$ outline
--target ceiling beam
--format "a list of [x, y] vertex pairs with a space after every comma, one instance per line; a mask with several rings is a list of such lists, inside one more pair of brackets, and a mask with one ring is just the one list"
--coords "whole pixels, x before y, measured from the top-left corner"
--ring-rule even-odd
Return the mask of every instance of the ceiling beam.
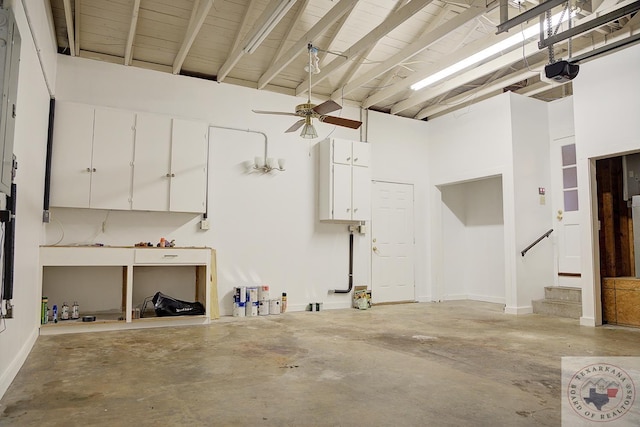
[[273, 64], [267, 70], [260, 78], [258, 82], [257, 88], [262, 89], [283, 69], [295, 59], [299, 55], [306, 52], [306, 47], [309, 42], [323, 33], [341, 17], [355, 7], [359, 0], [342, 0], [330, 10], [301, 38], [284, 54]]
[[251, 17], [251, 12], [255, 9], [255, 5], [257, 2], [257, 0], [251, 0], [248, 6], [245, 10], [243, 17], [238, 30], [232, 47], [229, 52], [230, 53], [236, 50], [242, 40], [242, 35], [245, 34], [244, 30], [247, 25], [250, 15]]
[[538, 52], [537, 41], [527, 43], [523, 48], [519, 46], [507, 53], [500, 56], [493, 60], [472, 68], [453, 77], [449, 77], [444, 82], [429, 88], [416, 91], [408, 98], [395, 104], [391, 110], [391, 114], [397, 114], [405, 110], [425, 102], [439, 95], [452, 90], [458, 87], [473, 81], [497, 70]]
[[279, 46], [270, 64], [270, 66], [274, 64], [277, 60], [283, 54], [286, 44], [289, 39], [294, 28], [296, 23], [300, 20], [303, 14], [307, 8], [309, 0], [303, 0], [302, 4], [300, 4], [296, 13], [292, 20], [292, 23], [286, 31], [283, 37], [281, 38]]
[[75, 29], [75, 49], [76, 53], [80, 52], [80, 21], [81, 11], [80, 0], [74, 0], [74, 7]]
[[334, 71], [341, 67], [361, 52], [371, 46], [384, 37], [390, 32], [411, 18], [434, 0], [413, 0], [386, 19], [366, 35], [350, 47], [328, 64], [323, 67], [321, 72], [313, 77], [311, 83], [308, 76], [296, 89], [296, 94], [300, 95], [306, 92], [309, 88], [314, 86], [329, 76]]
[[194, 6], [183, 42], [174, 60], [172, 71], [174, 75], [179, 73], [191, 47], [207, 16], [213, 4], [213, 0], [196, 0]]
[[[283, 0], [272, 0], [266, 7], [249, 32], [244, 37], [242, 42], [234, 48], [218, 71], [216, 78], [218, 82], [222, 82], [233, 68], [240, 60], [244, 56], [246, 47], [263, 29], [268, 27], [269, 23], [275, 14]], [[269, 27], [271, 32], [277, 25], [277, 21], [273, 27]], [[289, 7], [290, 7], [294, 4], [292, 3]], [[263, 40], [261, 37], [259, 40]]]
[[[346, 85], [344, 89], [345, 94], [349, 93], [362, 85], [387, 71], [393, 67], [407, 60], [426, 49], [460, 27], [484, 13], [488, 11], [483, 2], [481, 6], [473, 6], [424, 35], [381, 64]], [[408, 87], [406, 79], [398, 84], [382, 90], [364, 100], [363, 107], [368, 108], [398, 92], [400, 86]], [[426, 76], [414, 80], [417, 82]], [[417, 78], [412, 76], [409, 78]]]
[[75, 44], [74, 33], [73, 12], [71, 6], [71, 0], [63, 0], [65, 19], [67, 32], [68, 42], [69, 47], [71, 56], [76, 56], [76, 48]]
[[329, 55], [329, 52], [333, 51], [333, 47], [336, 40], [341, 33], [343, 29], [346, 25], [352, 13], [354, 12], [355, 8], [353, 8], [343, 15], [338, 21], [331, 34], [327, 35], [329, 39], [325, 46], [323, 50], [319, 51], [318, 56], [320, 68], [324, 65], [326, 60]]
[[[368, 47], [365, 51], [360, 54], [360, 60], [352, 62], [353, 64], [342, 78], [342, 83], [338, 86], [342, 87], [351, 80], [354, 76], [360, 69], [363, 65], [364, 62], [370, 54], [375, 48], [379, 42], [379, 40]], [[385, 19], [387, 19], [394, 14], [399, 10], [406, 4], [408, 0], [399, 0], [395, 7], [389, 11], [389, 13]]]
[[127, 40], [125, 50], [124, 61], [124, 65], [129, 66], [131, 63], [133, 49], [132, 49], [135, 36], [138, 19], [140, 4], [140, 0], [134, 0], [134, 2], [131, 21]]

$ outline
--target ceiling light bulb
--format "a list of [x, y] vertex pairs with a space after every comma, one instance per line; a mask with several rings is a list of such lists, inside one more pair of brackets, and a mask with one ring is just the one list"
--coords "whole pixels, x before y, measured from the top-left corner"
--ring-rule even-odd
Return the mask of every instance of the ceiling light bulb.
[[302, 138], [310, 139], [317, 138], [318, 136], [314, 126], [312, 124], [308, 123], [309, 124], [305, 124], [300, 134]]

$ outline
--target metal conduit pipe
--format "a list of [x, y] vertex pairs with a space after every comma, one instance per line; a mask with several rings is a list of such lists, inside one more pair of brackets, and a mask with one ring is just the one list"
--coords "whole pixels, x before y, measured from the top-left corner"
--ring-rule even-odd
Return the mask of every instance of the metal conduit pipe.
[[349, 237], [349, 258], [348, 289], [344, 290], [340, 289], [331, 290], [330, 293], [336, 293], [345, 294], [350, 293], [353, 287], [353, 244], [354, 240], [353, 231], [350, 230]]

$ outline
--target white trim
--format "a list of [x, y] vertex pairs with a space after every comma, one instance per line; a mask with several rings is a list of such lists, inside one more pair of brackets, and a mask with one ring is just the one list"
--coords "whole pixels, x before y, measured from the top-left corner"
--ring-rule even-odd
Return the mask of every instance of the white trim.
[[597, 326], [595, 320], [595, 318], [591, 317], [580, 317], [580, 325], [582, 326], [586, 326], [593, 327]]
[[478, 295], [471, 294], [467, 296], [469, 300], [485, 302], [500, 304], [501, 304], [505, 305], [506, 301], [505, 297], [494, 296]]
[[533, 312], [533, 307], [531, 306], [521, 306], [517, 307], [509, 306], [505, 306], [504, 310], [505, 314], [520, 315], [528, 314], [532, 314]]
[[32, 329], [31, 335], [27, 339], [22, 347], [5, 370], [0, 378], [0, 398], [2, 398], [26, 360], [38, 337], [38, 327]]
[[435, 301], [430, 297], [432, 296], [419, 296], [421, 297], [417, 297], [416, 300], [419, 303], [430, 303]]

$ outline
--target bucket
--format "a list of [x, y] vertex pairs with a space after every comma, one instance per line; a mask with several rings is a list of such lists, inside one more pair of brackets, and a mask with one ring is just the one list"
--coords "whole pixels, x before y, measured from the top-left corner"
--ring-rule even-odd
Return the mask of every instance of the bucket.
[[270, 306], [269, 301], [259, 301], [258, 306], [258, 315], [269, 315], [270, 310]]
[[233, 309], [232, 313], [233, 317], [245, 317], [246, 311], [244, 302], [239, 303], [235, 302], [233, 305]]
[[247, 302], [245, 306], [245, 309], [246, 317], [258, 316], [258, 303], [256, 302]]
[[281, 312], [281, 303], [280, 299], [271, 299], [269, 303], [270, 307], [270, 311], [269, 309], [271, 315], [279, 315]]
[[247, 300], [247, 293], [246, 286], [242, 286], [240, 287], [235, 287], [234, 290], [234, 302], [239, 303], [245, 303]]
[[248, 287], [246, 288], [247, 294], [247, 300], [245, 301], [253, 303], [254, 302], [258, 302], [258, 287]]
[[269, 287], [268, 285], [258, 286], [258, 297], [259, 301], [269, 301], [270, 297], [269, 296]]

